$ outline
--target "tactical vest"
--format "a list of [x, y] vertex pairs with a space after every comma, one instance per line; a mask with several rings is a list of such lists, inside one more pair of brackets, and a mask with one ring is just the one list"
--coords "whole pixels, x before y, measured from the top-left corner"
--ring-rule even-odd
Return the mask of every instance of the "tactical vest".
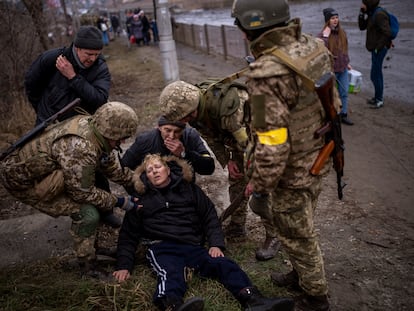
[[96, 148], [100, 148], [95, 136], [89, 124], [90, 117], [82, 116], [77, 116], [75, 117], [49, 127], [39, 137], [34, 139], [23, 146], [19, 151], [17, 157], [19, 162], [25, 165], [28, 180], [39, 180], [51, 173], [53, 171], [59, 168], [58, 164], [52, 156], [52, 147], [54, 142], [66, 136], [73, 135], [95, 142]]
[[[324, 45], [323, 41], [308, 35], [300, 33], [300, 25], [297, 20], [293, 20], [288, 26], [265, 33], [258, 41], [252, 43], [251, 49], [254, 55], [259, 59], [255, 62], [263, 62], [264, 64], [259, 67], [263, 70], [253, 70], [249, 72], [248, 77], [255, 78], [264, 78], [281, 75], [294, 74], [294, 71], [278, 58], [272, 54], [272, 49], [276, 48], [287, 54], [298, 69], [314, 81], [317, 81], [324, 73], [333, 71], [331, 55]], [[290, 164], [295, 167], [297, 163], [300, 168], [299, 160], [303, 158], [306, 154], [319, 149], [325, 144], [322, 138], [316, 139], [313, 138], [313, 133], [322, 126], [325, 116], [325, 112], [315, 91], [302, 87], [301, 91], [296, 105], [290, 109], [289, 130], [289, 137], [291, 145]], [[300, 76], [296, 75], [298, 81], [300, 82]]]

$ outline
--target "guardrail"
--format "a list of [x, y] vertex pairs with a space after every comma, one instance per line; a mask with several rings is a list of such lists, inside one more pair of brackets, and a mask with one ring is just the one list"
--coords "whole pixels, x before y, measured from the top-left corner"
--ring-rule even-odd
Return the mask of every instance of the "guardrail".
[[232, 58], [244, 58], [245, 56], [250, 54], [247, 40], [243, 38], [242, 32], [236, 26], [223, 25], [219, 26], [209, 25], [200, 25], [180, 23], [175, 23], [173, 29], [173, 36], [175, 41], [192, 47], [205, 53], [217, 56], [223, 56], [225, 60]]

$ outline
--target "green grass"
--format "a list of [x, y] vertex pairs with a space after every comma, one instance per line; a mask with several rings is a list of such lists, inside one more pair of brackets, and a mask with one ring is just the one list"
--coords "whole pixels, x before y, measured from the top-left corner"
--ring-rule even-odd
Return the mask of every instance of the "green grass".
[[[0, 273], [0, 311], [25, 310], [66, 310], [81, 311], [86, 310], [119, 311], [129, 310], [146, 311], [157, 310], [152, 304], [152, 296], [156, 283], [155, 277], [149, 268], [144, 264], [137, 264], [131, 278], [122, 284], [104, 282], [89, 278], [81, 277], [78, 270], [67, 266], [67, 259], [60, 258], [4, 269]], [[289, 292], [272, 285], [269, 276], [272, 270], [286, 270], [283, 257], [280, 253], [275, 259], [264, 262], [259, 262], [254, 259], [255, 243], [249, 241], [245, 243], [230, 244], [226, 255], [235, 260], [246, 272], [258, 288], [267, 296], [291, 296]], [[214, 280], [207, 280], [194, 276], [188, 283], [186, 298], [197, 296], [205, 298], [205, 310], [214, 311], [231, 311], [240, 310], [239, 304], [223, 286]], [[111, 271], [113, 267], [107, 266], [106, 270]]]

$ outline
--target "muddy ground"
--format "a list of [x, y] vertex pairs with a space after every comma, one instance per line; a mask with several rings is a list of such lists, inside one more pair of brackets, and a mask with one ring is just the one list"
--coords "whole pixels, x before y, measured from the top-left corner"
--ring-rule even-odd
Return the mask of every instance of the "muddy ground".
[[[413, 189], [414, 173], [414, 105], [386, 96], [386, 105], [380, 110], [369, 109], [365, 102], [372, 94], [371, 85], [367, 80], [360, 94], [350, 94], [350, 116], [356, 125], [342, 127], [346, 146], [344, 180], [347, 184], [342, 202], [337, 197], [334, 173], [326, 178], [316, 213], [315, 220], [324, 256], [332, 306], [332, 310], [411, 310], [414, 303], [414, 278], [413, 269], [414, 247], [413, 209], [414, 199]], [[0, 206], [0, 266], [4, 267], [71, 253], [71, 240], [68, 232], [70, 220], [64, 217], [53, 219], [15, 201], [1, 190]], [[140, 131], [154, 126], [158, 115], [156, 103], [163, 85], [158, 46], [127, 48], [125, 39], [119, 38], [103, 50], [114, 78], [111, 91], [111, 100], [120, 100], [134, 107], [141, 118]], [[225, 61], [219, 57], [209, 56], [183, 46], [177, 46], [181, 79], [194, 83], [206, 78], [224, 76], [243, 67], [243, 61]], [[228, 203], [226, 188], [225, 171], [218, 166], [215, 175], [198, 179], [221, 211]], [[248, 227], [254, 240], [260, 240], [263, 233], [256, 217], [250, 213]], [[106, 239], [105, 243], [114, 244], [116, 232], [107, 228], [100, 234]], [[393, 76], [398, 69], [398, 63], [391, 67]], [[275, 270], [287, 271], [288, 267], [275, 267]], [[115, 187], [113, 191], [122, 191]]]

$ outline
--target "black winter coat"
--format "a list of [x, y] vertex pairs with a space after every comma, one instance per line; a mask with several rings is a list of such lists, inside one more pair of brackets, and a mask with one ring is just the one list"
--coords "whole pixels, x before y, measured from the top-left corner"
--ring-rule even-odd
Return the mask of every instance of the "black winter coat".
[[[40, 55], [32, 64], [25, 76], [25, 84], [26, 94], [37, 114], [36, 124], [40, 123], [60, 110], [76, 98], [81, 98], [81, 103], [80, 107], [92, 114], [102, 105], [108, 101], [109, 92], [111, 80], [111, 76], [104, 58], [100, 55], [91, 67], [84, 69], [79, 66], [73, 54], [73, 44], [68, 48], [65, 47], [49, 50]], [[70, 81], [60, 73], [56, 67], [56, 60], [59, 55], [63, 55], [71, 62], [77, 75]], [[73, 110], [59, 118], [60, 121], [73, 116], [77, 113]]]
[[[169, 157], [169, 161], [171, 182], [166, 188], [160, 189], [155, 188], [150, 185], [145, 174], [141, 174], [139, 183], [143, 183], [138, 187], [139, 193], [145, 186], [145, 192], [137, 194], [141, 208], [137, 211], [131, 211], [126, 213], [118, 238], [117, 263], [116, 270], [126, 269], [131, 271], [133, 267], [136, 249], [141, 239], [153, 241], [161, 240], [194, 245], [203, 245], [206, 241], [209, 247], [218, 247], [225, 250], [224, 236], [214, 205], [202, 190], [194, 183], [188, 182], [189, 175], [184, 171], [185, 179], [183, 175], [183, 166], [189, 165], [175, 157]], [[142, 170], [142, 165], [136, 170], [136, 174]]]
[[[138, 166], [142, 163], [146, 155], [158, 153], [162, 156], [172, 155], [169, 149], [165, 145], [159, 129], [153, 129], [136, 137], [135, 141], [125, 153], [121, 160], [121, 164], [134, 170]], [[211, 175], [215, 169], [215, 165], [214, 160], [205, 146], [199, 134], [194, 128], [186, 127], [183, 132], [180, 140], [183, 144], [186, 151], [185, 159], [188, 160], [193, 167], [195, 172], [202, 175]]]

